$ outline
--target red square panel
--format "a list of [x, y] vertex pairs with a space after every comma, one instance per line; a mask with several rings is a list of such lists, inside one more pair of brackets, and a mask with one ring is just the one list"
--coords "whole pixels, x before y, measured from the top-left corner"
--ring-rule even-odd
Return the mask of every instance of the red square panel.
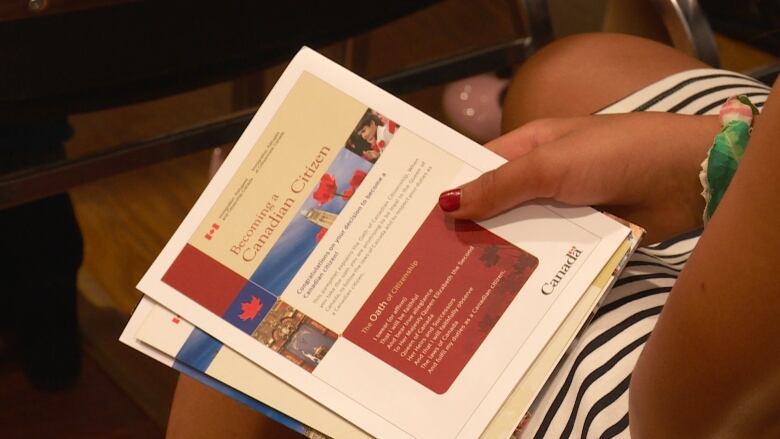
[[191, 245], [187, 244], [161, 280], [219, 316], [225, 312], [247, 282], [247, 280]]

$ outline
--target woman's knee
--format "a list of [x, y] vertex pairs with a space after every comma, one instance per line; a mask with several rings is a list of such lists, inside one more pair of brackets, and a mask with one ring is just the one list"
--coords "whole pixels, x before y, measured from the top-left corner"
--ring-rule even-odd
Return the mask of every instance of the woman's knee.
[[666, 76], [684, 70], [708, 67], [701, 62], [675, 49], [650, 40], [622, 34], [593, 33], [576, 35], [558, 40], [545, 47], [523, 64], [514, 75], [506, 95], [502, 127], [505, 132], [537, 118], [574, 116], [590, 114], [631, 93]]

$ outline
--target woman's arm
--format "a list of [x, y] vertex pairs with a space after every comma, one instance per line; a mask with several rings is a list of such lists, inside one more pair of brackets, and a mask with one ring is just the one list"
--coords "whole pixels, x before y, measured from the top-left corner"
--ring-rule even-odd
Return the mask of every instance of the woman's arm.
[[669, 297], [657, 325], [636, 366], [630, 386], [630, 421], [632, 438], [716, 437], [780, 438], [780, 283], [778, 265], [780, 258], [780, 98], [772, 96], [755, 128], [746, 153], [734, 179]]

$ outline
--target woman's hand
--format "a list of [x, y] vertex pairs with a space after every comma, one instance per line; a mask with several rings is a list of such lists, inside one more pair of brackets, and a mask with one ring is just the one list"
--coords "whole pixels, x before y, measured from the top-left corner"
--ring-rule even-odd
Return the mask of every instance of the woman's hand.
[[704, 204], [698, 177], [700, 166], [719, 127], [717, 116], [689, 116], [664, 113], [633, 113], [616, 115], [601, 115], [572, 118], [536, 120], [484, 145], [508, 160], [506, 164], [457, 189], [443, 193], [439, 203], [452, 217], [466, 219], [485, 219], [532, 199], [549, 198], [572, 205], [593, 205], [644, 227], [650, 242], [656, 242], [701, 225]]

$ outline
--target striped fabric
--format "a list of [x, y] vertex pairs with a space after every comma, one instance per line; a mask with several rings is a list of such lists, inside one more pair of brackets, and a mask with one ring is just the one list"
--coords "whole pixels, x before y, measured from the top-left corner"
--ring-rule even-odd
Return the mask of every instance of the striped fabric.
[[[654, 326], [670, 291], [698, 240], [700, 229], [665, 242], [639, 249], [630, 261], [594, 318], [546, 388], [520, 438], [628, 438], [628, 390], [631, 373], [640, 353]], [[720, 106], [729, 96], [747, 94], [758, 108], [762, 107], [769, 93], [767, 86], [749, 77], [728, 71], [712, 69], [698, 69], [675, 74], [651, 85], [598, 112], [602, 114], [647, 111], [675, 112], [682, 114], [717, 114]]]

